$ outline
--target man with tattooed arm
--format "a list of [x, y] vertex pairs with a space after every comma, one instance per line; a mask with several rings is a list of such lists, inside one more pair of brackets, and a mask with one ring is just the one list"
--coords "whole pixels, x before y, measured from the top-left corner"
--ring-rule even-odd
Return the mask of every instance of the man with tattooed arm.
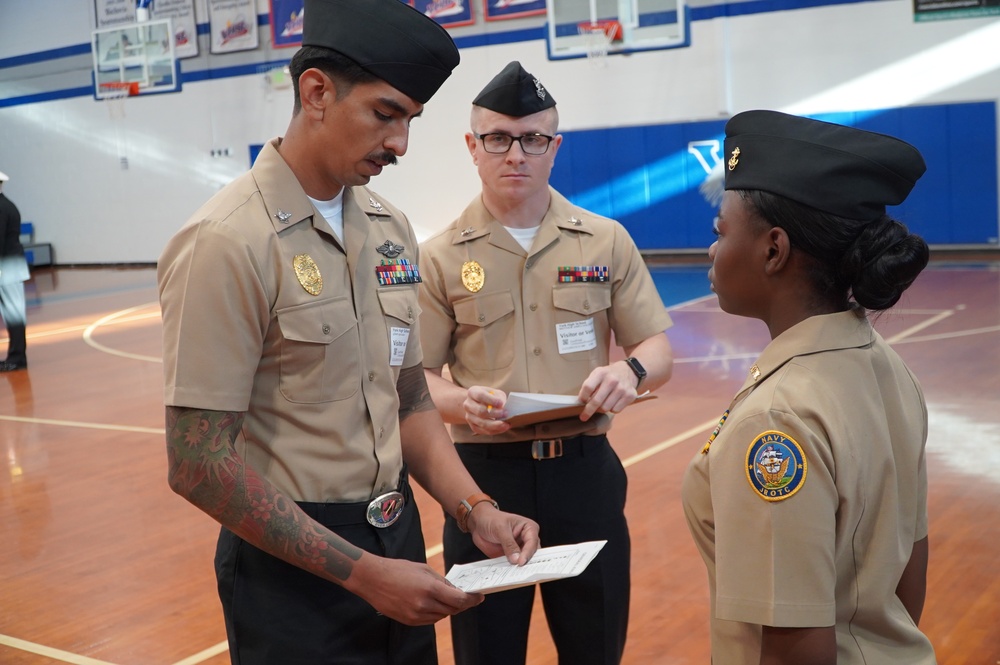
[[463, 593], [426, 565], [419, 515], [408, 484], [409, 473], [470, 533], [484, 553], [524, 565], [538, 548], [538, 527], [534, 521], [502, 511], [480, 491], [458, 457], [427, 390], [419, 341], [417, 240], [404, 214], [364, 185], [406, 151], [410, 124], [458, 63], [459, 55], [450, 37], [435, 22], [398, 0], [306, 0], [303, 46], [290, 63], [295, 98], [293, 116], [284, 137], [266, 144], [251, 169], [203, 205], [166, 246], [157, 268], [164, 329], [166, 435], [171, 489], [221, 523], [215, 565], [233, 664], [316, 664], [419, 665], [437, 663], [433, 622], [481, 603], [483, 595]]

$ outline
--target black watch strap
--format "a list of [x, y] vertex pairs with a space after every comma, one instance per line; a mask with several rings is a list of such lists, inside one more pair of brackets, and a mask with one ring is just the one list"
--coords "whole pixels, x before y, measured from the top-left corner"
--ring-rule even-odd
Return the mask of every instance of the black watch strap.
[[625, 361], [636, 376], [638, 380], [636, 386], [637, 390], [647, 375], [647, 373], [645, 369], [637, 359], [633, 357], [626, 357]]

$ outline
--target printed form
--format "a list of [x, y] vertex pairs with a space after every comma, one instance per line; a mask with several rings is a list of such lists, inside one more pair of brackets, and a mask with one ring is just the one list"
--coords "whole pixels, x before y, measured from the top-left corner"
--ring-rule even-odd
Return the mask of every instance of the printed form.
[[522, 567], [511, 565], [504, 556], [483, 561], [453, 566], [445, 577], [462, 591], [486, 594], [544, 582], [577, 576], [582, 573], [608, 541], [602, 540], [538, 549], [530, 561]]

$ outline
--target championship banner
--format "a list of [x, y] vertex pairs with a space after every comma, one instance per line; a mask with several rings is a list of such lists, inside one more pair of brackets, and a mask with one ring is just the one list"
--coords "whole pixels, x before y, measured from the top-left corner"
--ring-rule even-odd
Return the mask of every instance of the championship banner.
[[193, 57], [198, 55], [197, 26], [194, 5], [194, 0], [158, 0], [152, 5], [151, 18], [156, 19], [171, 19], [174, 43], [175, 57], [179, 59]]
[[916, 22], [961, 18], [968, 18], [992, 16], [1000, 16], [1000, 0], [914, 0], [914, 17]]
[[136, 19], [136, 4], [135, 0], [95, 0], [96, 28], [99, 29], [126, 24], [135, 23]]
[[546, 0], [483, 0], [485, 20], [490, 21], [515, 18], [546, 13]]
[[304, 8], [304, 0], [271, 0], [271, 8], [270, 21], [272, 32], [272, 43], [275, 48], [301, 45]]
[[413, 5], [416, 9], [434, 20], [443, 27], [454, 27], [470, 25], [475, 22], [472, 13], [471, 0], [413, 0]]
[[213, 55], [255, 49], [258, 45], [257, 23], [255, 9], [255, 0], [209, 0], [210, 51]]

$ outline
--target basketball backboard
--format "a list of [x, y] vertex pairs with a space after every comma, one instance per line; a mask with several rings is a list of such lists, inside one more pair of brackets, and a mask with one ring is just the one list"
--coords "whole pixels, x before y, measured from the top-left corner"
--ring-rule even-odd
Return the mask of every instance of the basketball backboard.
[[547, 4], [547, 32], [548, 55], [551, 60], [631, 53], [641, 51], [689, 46], [689, 20], [685, 0], [550, 0]]
[[108, 84], [123, 83], [134, 83], [139, 95], [175, 91], [181, 88], [170, 18], [99, 29], [92, 31], [92, 46], [95, 96], [99, 101], [110, 95]]

